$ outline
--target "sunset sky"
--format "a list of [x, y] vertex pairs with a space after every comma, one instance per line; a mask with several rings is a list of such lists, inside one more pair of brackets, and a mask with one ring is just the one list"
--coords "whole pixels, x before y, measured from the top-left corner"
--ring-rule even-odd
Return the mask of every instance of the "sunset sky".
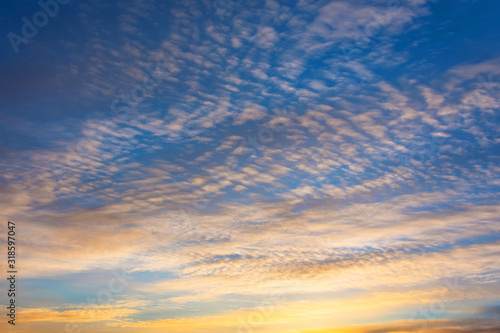
[[[497, 1], [463, 0], [254, 0], [59, 0], [1, 1], [0, 102], [0, 160], [1, 332], [33, 333], [428, 333], [500, 333], [500, 14]], [[18, 284], [16, 326], [7, 324], [7, 220], [16, 222]]]

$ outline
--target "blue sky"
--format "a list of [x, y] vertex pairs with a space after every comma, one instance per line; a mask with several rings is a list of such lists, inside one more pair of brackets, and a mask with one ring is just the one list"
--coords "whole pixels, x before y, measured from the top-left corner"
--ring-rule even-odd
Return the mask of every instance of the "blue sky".
[[[37, 1], [1, 2], [3, 35], [0, 57], [2, 114], [0, 144], [0, 206], [3, 218], [17, 221], [24, 282], [19, 332], [53, 332], [75, 324], [83, 332], [233, 332], [246, 326], [257, 332], [411, 332], [424, 325], [427, 332], [478, 331], [480, 323], [485, 332], [498, 332], [500, 231], [498, 227], [500, 176], [499, 152], [500, 14], [494, 1], [383, 0], [363, 1], [158, 1], [72, 1], [57, 4], [57, 10], [28, 38], [25, 26], [44, 18]], [[113, 288], [117, 273], [130, 278], [122, 288]], [[256, 324], [251, 318], [264, 311], [264, 320]], [[114, 297], [97, 301], [102, 290]], [[260, 309], [272, 300], [272, 310]]]

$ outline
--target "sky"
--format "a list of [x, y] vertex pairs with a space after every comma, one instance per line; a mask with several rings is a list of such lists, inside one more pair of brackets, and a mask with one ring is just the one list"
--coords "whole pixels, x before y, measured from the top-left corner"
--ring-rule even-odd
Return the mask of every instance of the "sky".
[[7, 281], [1, 278], [2, 332], [37, 333], [158, 333], [313, 333], [500, 332], [500, 116], [500, 14], [497, 1], [437, 0], [255, 0], [169, 0], [27, 0], [1, 2], [0, 103], [0, 216], [3, 226], [1, 276], [7, 276], [7, 220], [16, 222], [17, 313], [16, 326], [6, 323]]

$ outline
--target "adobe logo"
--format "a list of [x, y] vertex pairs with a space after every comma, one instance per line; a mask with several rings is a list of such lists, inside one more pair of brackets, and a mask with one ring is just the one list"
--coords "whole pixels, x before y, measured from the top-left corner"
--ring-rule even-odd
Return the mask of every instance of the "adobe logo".
[[19, 52], [19, 45], [28, 43], [30, 39], [34, 38], [38, 33], [38, 29], [46, 26], [49, 20], [49, 17], [54, 18], [58, 14], [60, 5], [68, 4], [71, 0], [48, 0], [44, 2], [40, 0], [37, 4], [43, 9], [35, 13], [30, 21], [26, 16], [22, 17], [21, 19], [24, 24], [21, 29], [21, 36], [12, 32], [8, 32], [7, 36], [16, 54]]

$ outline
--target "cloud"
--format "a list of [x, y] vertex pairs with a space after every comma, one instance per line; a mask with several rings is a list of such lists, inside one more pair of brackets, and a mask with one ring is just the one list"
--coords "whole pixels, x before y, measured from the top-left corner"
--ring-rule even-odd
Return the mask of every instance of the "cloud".
[[[76, 307], [77, 297], [70, 293], [68, 303], [54, 305], [55, 300], [37, 300], [33, 307], [22, 309], [29, 331], [58, 331], [51, 324], [98, 322], [90, 331], [148, 331], [233, 332], [278, 290], [275, 310], [256, 331], [276, 332], [312, 330], [366, 332], [415, 331], [413, 324], [425, 324], [420, 317], [409, 323], [402, 321], [423, 307], [443, 302], [448, 306], [441, 314], [425, 321], [430, 332], [494, 331], [498, 274], [498, 189], [500, 169], [497, 165], [498, 131], [496, 124], [498, 59], [486, 59], [478, 53], [476, 63], [462, 63], [462, 58], [421, 70], [434, 59], [419, 56], [432, 32], [448, 28], [430, 12], [438, 9], [427, 1], [416, 0], [390, 7], [386, 2], [315, 1], [247, 3], [220, 1], [214, 4], [189, 0], [170, 4], [154, 1], [137, 1], [78, 4], [77, 16], [61, 17], [53, 38], [61, 41], [61, 51], [50, 48], [33, 62], [53, 61], [33, 77], [21, 69], [12, 84], [2, 84], [17, 89], [6, 108], [12, 128], [5, 127], [5, 148], [1, 149], [0, 210], [20, 225], [25, 276], [50, 289], [51, 283], [63, 281], [78, 290], [75, 274], [89, 274], [122, 268], [137, 278], [125, 292], [92, 320]], [[157, 77], [162, 82], [139, 98], [137, 88]], [[123, 106], [134, 104], [133, 113], [112, 112], [112, 104], [118, 98]], [[460, 294], [450, 293], [445, 282], [457, 279], [464, 288]], [[474, 314], [489, 320], [482, 328], [468, 319]], [[437, 54], [454, 41], [451, 35]], [[39, 46], [48, 46], [40, 34]]]
[[259, 105], [255, 104], [252, 103], [245, 108], [243, 110], [237, 117], [234, 121], [235, 126], [236, 125], [240, 125], [250, 120], [258, 120], [262, 119], [267, 116], [267, 113], [265, 108]]

